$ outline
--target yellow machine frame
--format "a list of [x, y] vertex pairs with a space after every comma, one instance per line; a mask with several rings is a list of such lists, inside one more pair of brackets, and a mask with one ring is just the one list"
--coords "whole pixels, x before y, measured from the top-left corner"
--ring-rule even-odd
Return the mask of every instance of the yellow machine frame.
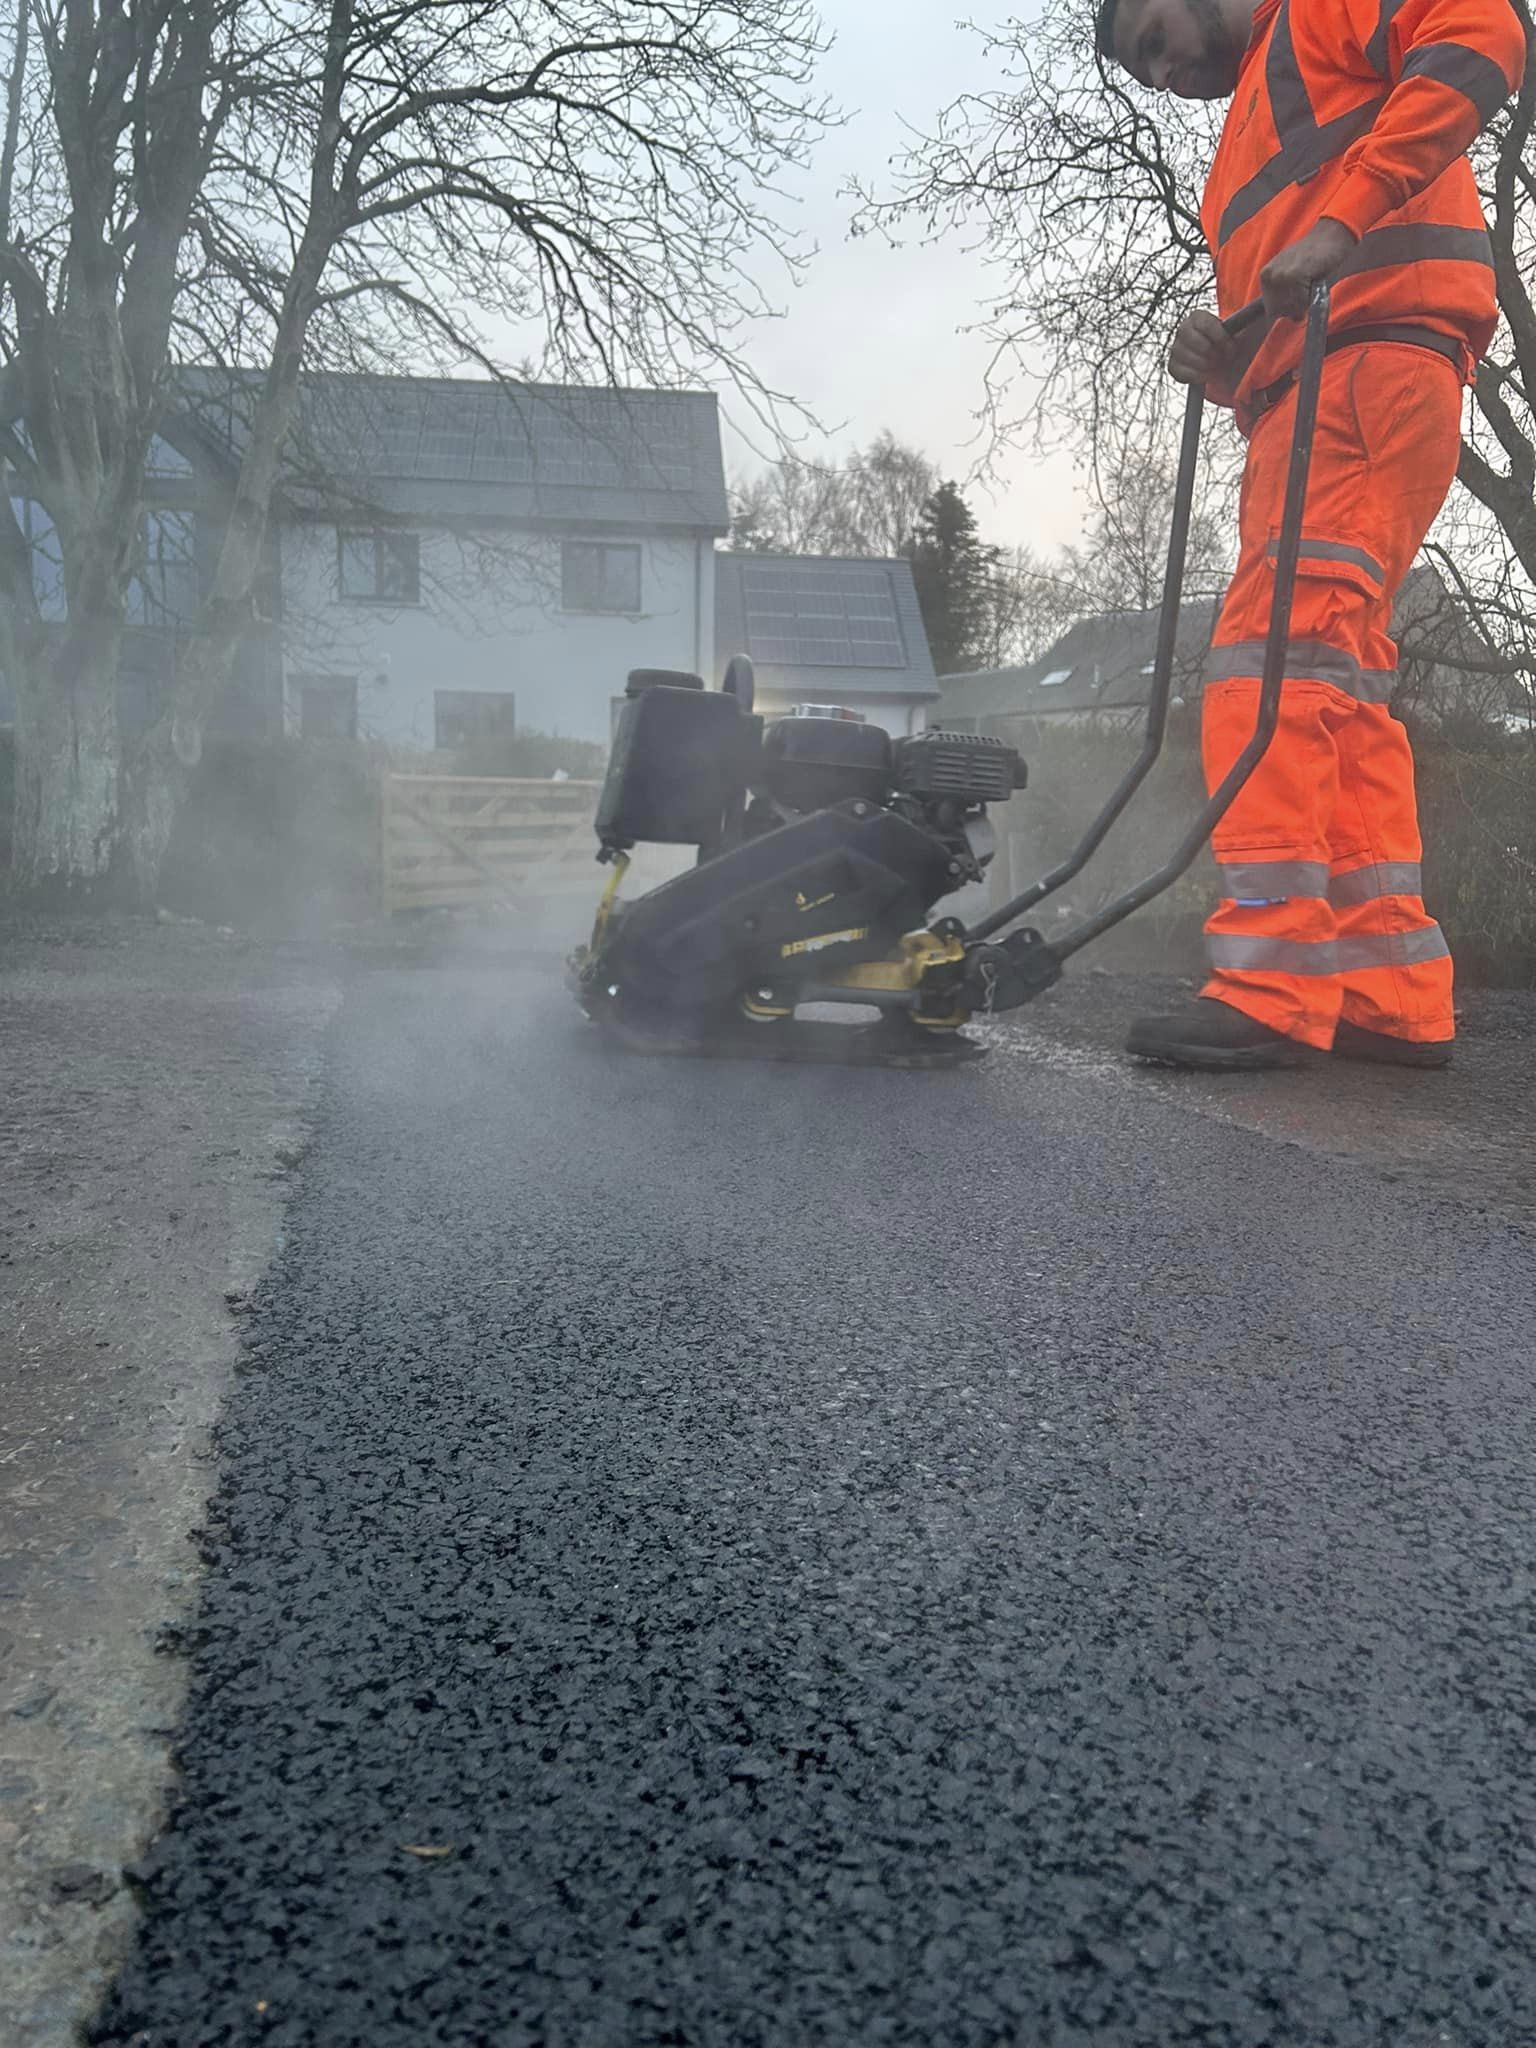
[[[839, 968], [835, 981], [815, 983], [814, 1001], [859, 1003], [890, 994], [920, 993], [926, 978], [937, 969], [959, 965], [964, 959], [964, 947], [958, 937], [946, 937], [924, 928], [903, 935], [896, 955]], [[755, 1020], [766, 1022], [791, 1016], [796, 1005], [749, 992], [742, 999], [742, 1011]], [[913, 1022], [930, 1030], [962, 1029], [971, 1015], [965, 1007], [942, 1013], [927, 1013], [917, 1008], [909, 1012]], [[863, 933], [834, 934], [831, 942], [856, 939]], [[788, 955], [799, 950], [791, 945], [783, 950]]]

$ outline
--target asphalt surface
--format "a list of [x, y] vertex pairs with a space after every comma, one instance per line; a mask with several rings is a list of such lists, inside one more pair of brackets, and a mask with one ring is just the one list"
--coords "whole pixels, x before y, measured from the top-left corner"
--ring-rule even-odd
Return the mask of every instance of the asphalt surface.
[[995, 1021], [993, 1066], [1014, 1061], [1037, 1073], [1041, 1065], [1240, 1125], [1282, 1143], [1351, 1161], [1383, 1177], [1536, 1229], [1536, 990], [1470, 988], [1457, 991], [1458, 1033], [1451, 1069], [1410, 1076], [1401, 1069], [1336, 1059], [1240, 1077], [1176, 1070], [1126, 1058], [1123, 1049], [1129, 1019], [1179, 1009], [1198, 993], [1204, 978], [1077, 969], [1032, 1004]]
[[943, 1076], [630, 1062], [602, 1057], [544, 981], [376, 973], [354, 988], [333, 1038], [327, 1099], [227, 1418], [174, 1823], [143, 1869], [144, 1933], [92, 2038], [178, 2048], [244, 2044], [690, 2044], [930, 2043], [1112, 2048], [1517, 2048], [1536, 2039], [1536, 1781], [1528, 1768], [1536, 1685], [1532, 1238], [1507, 1221], [1137, 1090], [1014, 1057]]
[[209, 1438], [239, 1355], [237, 1301], [267, 1270], [277, 1241], [326, 1023], [340, 990], [326, 970], [208, 931], [125, 916], [30, 918], [0, 909], [0, 2043], [5, 2048], [73, 2048], [136, 1931], [137, 1911], [120, 1874], [160, 1826], [187, 1670], [156, 1646], [195, 1612], [202, 1586], [187, 1531], [203, 1520], [216, 1473]]

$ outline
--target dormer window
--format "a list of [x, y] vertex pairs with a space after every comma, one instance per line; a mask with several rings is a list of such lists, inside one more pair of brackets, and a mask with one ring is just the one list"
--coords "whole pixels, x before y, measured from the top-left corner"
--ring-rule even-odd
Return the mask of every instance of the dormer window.
[[189, 479], [193, 473], [190, 461], [160, 436], [156, 435], [152, 438], [145, 464], [146, 477], [157, 479]]

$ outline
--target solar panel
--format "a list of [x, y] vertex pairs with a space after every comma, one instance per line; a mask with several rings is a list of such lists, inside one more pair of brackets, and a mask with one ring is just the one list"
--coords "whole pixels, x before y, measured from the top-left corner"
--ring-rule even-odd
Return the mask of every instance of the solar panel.
[[908, 662], [890, 571], [879, 565], [751, 562], [748, 558], [740, 568], [747, 650], [756, 661], [783, 666], [858, 669], [906, 669]]
[[417, 475], [456, 477], [467, 475], [471, 467], [476, 437], [475, 402], [456, 392], [433, 392], [426, 395], [422, 410], [422, 420], [415, 469]]
[[639, 492], [689, 491], [699, 482], [692, 405], [665, 395], [572, 390], [504, 390], [486, 385], [378, 381], [317, 386], [304, 393], [304, 431], [312, 455], [338, 475]]

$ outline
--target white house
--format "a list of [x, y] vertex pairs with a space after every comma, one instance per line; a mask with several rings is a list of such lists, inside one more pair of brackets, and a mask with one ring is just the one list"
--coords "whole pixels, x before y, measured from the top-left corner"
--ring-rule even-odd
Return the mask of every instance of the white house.
[[[322, 373], [303, 379], [298, 425], [284, 454], [250, 630], [227, 698], [213, 712], [214, 733], [380, 741], [400, 750], [473, 751], [476, 742], [531, 730], [606, 745], [630, 669], [670, 667], [718, 682], [732, 653], [754, 660], [759, 708], [772, 718], [803, 702], [847, 706], [899, 736], [921, 729], [940, 696], [908, 561], [715, 552], [729, 525], [716, 402], [713, 395]], [[152, 717], [217, 561], [258, 379], [250, 372], [180, 368], [149, 472], [142, 596], [125, 639], [119, 697], [124, 726], [139, 729]], [[45, 617], [63, 614], [51, 533], [27, 527]]]
[[[292, 736], [373, 738], [402, 748], [457, 750], [521, 728], [606, 744], [629, 669], [666, 666], [710, 675], [714, 657], [714, 541], [728, 526], [716, 404], [711, 394], [497, 384], [484, 380], [318, 375], [306, 379], [274, 529], [274, 604], [281, 676], [271, 719]], [[182, 372], [203, 445], [238, 452], [245, 402], [211, 372]]]

